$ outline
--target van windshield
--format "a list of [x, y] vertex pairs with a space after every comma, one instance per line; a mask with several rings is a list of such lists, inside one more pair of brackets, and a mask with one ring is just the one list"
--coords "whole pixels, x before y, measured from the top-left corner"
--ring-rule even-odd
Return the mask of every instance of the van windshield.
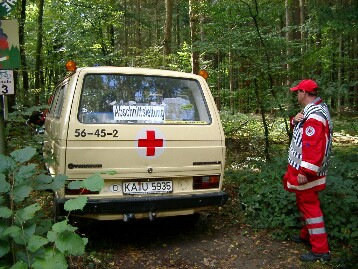
[[193, 79], [138, 75], [114, 74], [87, 74], [84, 79], [79, 108], [78, 116], [78, 120], [85, 124], [120, 123], [129, 124], [210, 124], [211, 120], [200, 84], [199, 82]]

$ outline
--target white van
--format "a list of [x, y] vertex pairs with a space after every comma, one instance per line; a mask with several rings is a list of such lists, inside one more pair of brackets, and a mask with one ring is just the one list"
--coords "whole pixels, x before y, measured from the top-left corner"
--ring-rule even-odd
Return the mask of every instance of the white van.
[[[100, 171], [115, 171], [115, 174], [104, 175], [105, 187], [98, 193], [82, 190], [80, 195], [85, 195], [89, 198], [84, 210], [72, 213], [78, 216], [103, 220], [142, 218], [150, 218], [192, 214], [205, 208], [224, 205], [229, 197], [222, 190], [225, 160], [225, 140], [220, 118], [206, 81], [200, 76], [186, 73], [163, 70], [121, 67], [87, 67], [77, 68], [56, 87], [51, 106], [45, 121], [45, 152], [50, 152], [56, 161], [47, 163], [48, 172], [52, 175], [65, 174], [69, 181], [82, 180]], [[79, 193], [65, 187], [54, 194], [54, 212], [56, 217], [69, 214], [64, 209], [64, 203], [70, 198], [76, 197]]]

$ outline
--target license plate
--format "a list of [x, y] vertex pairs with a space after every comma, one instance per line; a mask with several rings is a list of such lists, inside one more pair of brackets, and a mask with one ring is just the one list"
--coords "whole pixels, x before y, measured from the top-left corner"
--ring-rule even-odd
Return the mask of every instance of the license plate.
[[173, 190], [173, 186], [172, 181], [151, 181], [147, 182], [124, 182], [122, 185], [123, 194], [152, 194], [167, 193], [171, 193]]

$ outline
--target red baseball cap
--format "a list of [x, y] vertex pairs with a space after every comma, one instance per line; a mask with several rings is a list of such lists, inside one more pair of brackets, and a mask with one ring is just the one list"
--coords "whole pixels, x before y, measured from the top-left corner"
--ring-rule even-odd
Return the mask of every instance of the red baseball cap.
[[291, 91], [304, 90], [302, 91], [311, 92], [316, 92], [318, 88], [318, 86], [316, 82], [312, 80], [308, 79], [304, 80], [302, 80], [297, 86], [290, 88]]

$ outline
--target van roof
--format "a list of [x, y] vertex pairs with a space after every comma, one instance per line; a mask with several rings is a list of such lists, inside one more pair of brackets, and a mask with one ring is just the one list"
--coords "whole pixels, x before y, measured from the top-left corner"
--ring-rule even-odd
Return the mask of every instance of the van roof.
[[93, 67], [81, 67], [77, 68], [76, 72], [80, 72], [85, 71], [85, 72], [114, 73], [136, 74], [143, 75], [150, 75], [163, 76], [178, 77], [182, 77], [198, 79], [199, 77], [202, 78], [201, 76], [190, 73], [183, 72], [163, 69], [156, 69], [137, 67], [128, 67], [106, 66], [95, 66]]

